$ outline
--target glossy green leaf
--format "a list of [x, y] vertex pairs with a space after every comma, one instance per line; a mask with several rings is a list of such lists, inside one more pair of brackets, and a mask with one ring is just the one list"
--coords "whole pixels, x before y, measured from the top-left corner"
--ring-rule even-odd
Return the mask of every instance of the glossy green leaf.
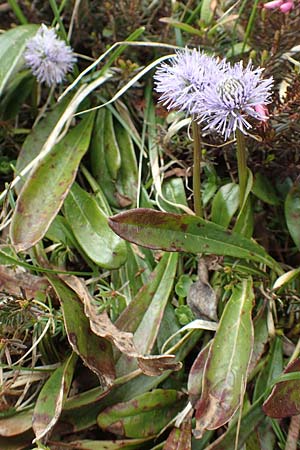
[[126, 303], [129, 304], [141, 288], [148, 283], [151, 271], [151, 267], [147, 260], [141, 252], [135, 247], [127, 243], [127, 259], [124, 265], [117, 271], [112, 272], [112, 277], [113, 283], [116, 289], [123, 287], [122, 288], [122, 292], [126, 297]]
[[136, 206], [137, 198], [138, 176], [138, 168], [132, 140], [126, 129], [117, 122], [115, 125], [115, 133], [120, 153], [121, 161], [116, 185], [118, 193], [122, 195], [119, 201], [120, 205], [135, 207]]
[[74, 370], [77, 359], [77, 355], [73, 352], [65, 361], [65, 362], [52, 373], [50, 377], [43, 386], [36, 401], [33, 416], [32, 426], [36, 436], [38, 441], [50, 432], [58, 420], [60, 415], [70, 388], [73, 377]]
[[253, 233], [254, 223], [254, 217], [251, 198], [251, 192], [253, 184], [253, 175], [251, 171], [247, 169], [248, 174], [246, 188], [242, 206], [237, 217], [236, 222], [233, 228], [233, 231], [238, 233], [246, 237], [251, 238]]
[[49, 280], [53, 287], [61, 303], [66, 331], [69, 342], [74, 352], [78, 354], [89, 368], [99, 377], [100, 383], [104, 386], [111, 385], [115, 377], [115, 371], [111, 344], [106, 340], [97, 336], [91, 332], [88, 318], [84, 315], [84, 307], [81, 301], [75, 292], [68, 287], [65, 283], [56, 277], [49, 275]]
[[189, 215], [179, 215], [161, 212], [145, 209], [136, 209], [119, 214], [110, 218], [109, 223], [112, 229], [120, 236], [134, 243], [155, 249], [160, 249], [168, 251], [182, 251], [194, 253], [199, 253], [232, 256], [239, 259], [247, 259], [265, 264], [273, 269], [280, 274], [282, 273], [280, 266], [269, 256], [263, 248], [254, 241], [246, 238], [237, 233], [231, 232], [218, 225], [197, 217]]
[[256, 197], [268, 204], [273, 205], [278, 205], [279, 203], [280, 202], [273, 185], [266, 176], [265, 177], [262, 173], [258, 172], [255, 176], [253, 185], [252, 187], [252, 191]]
[[211, 0], [204, 0], [202, 1], [200, 17], [206, 25], [209, 25], [211, 22], [213, 18], [213, 6], [214, 2]]
[[285, 201], [285, 216], [288, 229], [291, 236], [298, 249], [300, 250], [300, 185], [295, 185], [291, 189], [288, 194]]
[[2, 94], [7, 84], [14, 74], [24, 66], [23, 54], [27, 40], [35, 35], [39, 27], [38, 25], [32, 24], [19, 26], [7, 31], [0, 35], [0, 59], [1, 63], [0, 68], [0, 97]]
[[253, 399], [255, 400], [259, 398], [263, 394], [267, 388], [270, 388], [274, 381], [281, 373], [283, 369], [283, 355], [282, 340], [278, 337], [276, 337], [271, 344], [269, 349], [267, 363], [265, 367], [260, 372], [257, 378], [254, 390]]
[[[145, 290], [140, 291], [135, 298], [129, 305], [127, 309], [122, 313], [120, 321], [116, 320], [118, 325], [125, 317], [130, 318], [135, 317], [135, 324], [139, 321], [138, 325], [134, 333], [134, 342], [136, 346], [142, 354], [150, 354], [155, 343], [163, 317], [166, 306], [172, 291], [177, 267], [178, 257], [178, 253], [168, 254], [166, 259], [167, 263], [155, 291], [151, 291], [149, 295], [144, 298], [137, 306], [137, 299], [141, 297], [141, 293], [145, 294]], [[128, 362], [128, 358], [122, 357], [117, 364], [118, 375], [128, 373], [135, 368], [135, 361]], [[144, 308], [147, 302], [148, 304], [147, 309]], [[129, 310], [132, 313], [129, 315]]]
[[268, 318], [267, 316], [268, 312], [267, 308], [262, 307], [262, 311], [258, 312], [258, 316], [254, 322], [254, 342], [252, 355], [249, 367], [249, 374], [254, 369], [265, 351], [266, 345], [269, 341]]
[[115, 235], [109, 227], [107, 221], [107, 217], [100, 208], [96, 200], [91, 195], [74, 183], [64, 203], [64, 213], [68, 223], [81, 248], [91, 260], [101, 267], [112, 269], [119, 268], [126, 260], [127, 253], [125, 242]]
[[213, 341], [209, 351], [207, 362], [204, 370], [202, 392], [199, 402], [195, 405], [196, 429], [196, 437], [201, 437], [204, 431], [219, 428], [229, 421], [238, 409], [243, 392], [253, 345], [253, 326], [251, 316], [254, 297], [251, 278], [245, 279], [234, 287], [231, 297], [226, 305]]
[[117, 404], [107, 408], [99, 414], [97, 421], [98, 425], [104, 430], [120, 436], [136, 438], [154, 436], [162, 430], [183, 406], [185, 401], [182, 394], [174, 390], [169, 390], [157, 389], [141, 395], [127, 402]]
[[[271, 393], [264, 403], [263, 406], [264, 413], [273, 418], [282, 418], [300, 414], [300, 379], [294, 380], [284, 381], [277, 383], [274, 387]], [[284, 371], [284, 374], [295, 372], [300, 372], [300, 358], [298, 358], [292, 362], [288, 365]]]
[[19, 195], [13, 216], [10, 230], [12, 243], [18, 251], [23, 251], [33, 246], [44, 236], [52, 221], [58, 212], [75, 178], [78, 166], [89, 145], [94, 115], [90, 113], [58, 143], [52, 149], [40, 163], [30, 174]]
[[220, 225], [226, 228], [228, 227], [232, 218], [237, 210], [239, 206], [239, 186], [234, 183], [228, 183], [220, 188], [217, 193], [214, 197], [212, 204], [211, 221]]
[[35, 80], [28, 71], [22, 71], [22, 72], [15, 74], [12, 80], [7, 86], [2, 98], [0, 102], [0, 111], [1, 117], [5, 120], [9, 120], [14, 118], [18, 113], [21, 107], [31, 93], [32, 89], [35, 84]]
[[[67, 96], [60, 102], [55, 104], [55, 105], [52, 109], [48, 111], [46, 116], [38, 122], [36, 126], [32, 129], [30, 133], [26, 138], [23, 144], [20, 152], [17, 159], [16, 166], [16, 174], [20, 173], [25, 167], [28, 164], [38, 155], [42, 148], [55, 126], [67, 107], [71, 99], [71, 96]], [[16, 188], [17, 193], [19, 193], [22, 185], [23, 185], [25, 180], [22, 179], [17, 185]]]
[[105, 158], [108, 170], [113, 180], [117, 179], [118, 174], [121, 164], [121, 158], [119, 146], [116, 138], [113, 121], [113, 117], [111, 112], [108, 108], [105, 113], [104, 124], [104, 143], [103, 141], [104, 146]]
[[165, 298], [163, 287], [166, 281], [165, 280], [169, 278], [169, 283], [172, 283], [174, 272], [168, 273], [168, 268], [173, 271], [176, 266], [176, 259], [171, 258], [171, 254], [165, 253], [157, 265], [155, 269], [149, 276], [148, 280], [124, 310], [116, 321], [116, 325], [119, 329], [129, 331], [133, 333], [137, 330], [146, 312], [155, 296], [157, 299], [162, 292], [163, 298]]
[[138, 327], [134, 334], [134, 341], [142, 353], [151, 353], [155, 342], [168, 300], [173, 289], [174, 281], [176, 274], [178, 259], [178, 253], [168, 254], [168, 261], [159, 285], [154, 293], [153, 292], [151, 302], [146, 310]]
[[91, 159], [91, 171], [96, 180], [104, 193], [110, 205], [114, 207], [118, 207], [120, 206], [115, 195], [116, 190], [114, 182], [110, 174], [106, 160], [106, 149], [104, 143], [105, 123], [105, 119], [107, 112], [105, 108], [101, 108], [97, 113], [95, 121], [95, 124], [92, 136], [89, 154]]
[[190, 25], [186, 24], [188, 23], [181, 22], [172, 18], [167, 17], [163, 17], [165, 18], [160, 19], [160, 21], [179, 29], [189, 34], [194, 35], [201, 37], [203, 36], [203, 32], [198, 29], [195, 28]]
[[184, 185], [181, 178], [172, 178], [169, 180], [164, 182], [162, 186], [162, 192], [163, 198], [159, 198], [159, 203], [162, 208], [167, 212], [176, 213], [181, 213], [182, 211], [178, 205], [183, 205], [186, 207], [188, 206], [186, 198]]
[[251, 238], [253, 233], [254, 225], [254, 216], [252, 204], [250, 196], [249, 198], [248, 196], [247, 200], [244, 205], [238, 216], [235, 224], [233, 228], [233, 231], [242, 235], [248, 238]]

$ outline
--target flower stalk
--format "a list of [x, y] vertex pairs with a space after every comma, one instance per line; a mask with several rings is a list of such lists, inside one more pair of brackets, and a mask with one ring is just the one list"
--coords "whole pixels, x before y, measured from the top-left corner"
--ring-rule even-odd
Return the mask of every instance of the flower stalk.
[[201, 151], [202, 153], [201, 144], [200, 126], [193, 120], [192, 121], [193, 146], [193, 158], [194, 162], [193, 167], [193, 183], [194, 205], [194, 210], [195, 214], [199, 217], [203, 217], [202, 199], [201, 190]]

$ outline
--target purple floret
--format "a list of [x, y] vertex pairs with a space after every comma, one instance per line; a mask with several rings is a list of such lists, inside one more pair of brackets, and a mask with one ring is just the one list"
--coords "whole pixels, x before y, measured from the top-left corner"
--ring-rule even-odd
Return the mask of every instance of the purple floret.
[[43, 23], [34, 37], [28, 40], [24, 54], [24, 58], [27, 65], [40, 83], [44, 83], [50, 87], [50, 86], [61, 83], [64, 79], [67, 72], [71, 71], [76, 60], [72, 50], [66, 43], [58, 38], [54, 29], [52, 28], [47, 28]]
[[196, 117], [198, 122], [206, 124], [204, 130], [211, 129], [215, 130], [223, 135], [226, 140], [231, 134], [235, 135], [237, 129], [246, 134], [251, 125], [247, 119], [250, 116], [260, 121], [266, 120], [266, 116], [261, 107], [271, 102], [271, 91], [273, 83], [273, 78], [262, 79], [261, 76], [263, 69], [260, 68], [254, 69], [251, 62], [244, 69], [242, 61], [231, 66], [230, 64], [224, 65], [224, 69], [218, 74], [197, 99], [191, 111]]
[[209, 56], [199, 50], [186, 48], [183, 50], [178, 50], [175, 56], [171, 57], [169, 62], [162, 63], [158, 68], [154, 76], [155, 84], [155, 90], [161, 94], [159, 101], [163, 103], [168, 109], [176, 109], [185, 112], [190, 115], [199, 94], [205, 90], [207, 85], [209, 85], [214, 74], [220, 70], [222, 66], [215, 57]]

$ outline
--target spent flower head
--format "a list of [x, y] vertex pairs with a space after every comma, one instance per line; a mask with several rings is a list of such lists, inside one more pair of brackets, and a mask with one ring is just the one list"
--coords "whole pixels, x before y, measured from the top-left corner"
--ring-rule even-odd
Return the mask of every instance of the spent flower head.
[[158, 68], [154, 76], [155, 84], [155, 90], [161, 94], [159, 100], [169, 109], [173, 108], [190, 114], [194, 106], [197, 97], [206, 87], [211, 81], [212, 76], [221, 69], [222, 63], [218, 63], [217, 59], [213, 56], [209, 56], [199, 50], [184, 48], [186, 49], [176, 51], [176, 55], [170, 58], [171, 61], [162, 63]]
[[264, 106], [270, 102], [273, 78], [261, 79], [263, 68], [258, 68], [254, 69], [250, 61], [244, 69], [242, 61], [231, 66], [229, 63], [223, 65], [223, 70], [216, 73], [212, 80], [198, 98], [192, 111], [199, 123], [206, 123], [204, 130], [209, 129], [215, 130], [223, 135], [226, 140], [231, 134], [235, 135], [237, 129], [247, 135], [247, 130], [252, 127], [247, 118], [251, 117], [260, 121], [265, 121], [268, 117]]
[[54, 29], [42, 24], [35, 36], [28, 40], [24, 54], [25, 62], [40, 83], [46, 83], [49, 87], [56, 84], [61, 83], [64, 79], [67, 72], [71, 71], [76, 60], [72, 50], [64, 41], [58, 38]]

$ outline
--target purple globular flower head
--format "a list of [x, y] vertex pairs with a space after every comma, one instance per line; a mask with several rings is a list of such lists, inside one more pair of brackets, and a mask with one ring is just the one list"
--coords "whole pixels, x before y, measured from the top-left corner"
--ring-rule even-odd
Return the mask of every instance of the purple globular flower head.
[[239, 129], [243, 134], [247, 134], [247, 130], [252, 127], [247, 118], [251, 117], [260, 121], [264, 121], [268, 118], [263, 106], [270, 102], [271, 90], [273, 83], [273, 78], [262, 79], [261, 76], [263, 69], [260, 68], [254, 69], [251, 62], [244, 69], [242, 61], [231, 66], [229, 63], [223, 65], [223, 69], [216, 74], [209, 84], [198, 98], [193, 111], [197, 121], [206, 124], [204, 130], [211, 129], [215, 130], [223, 135], [226, 140], [231, 134], [235, 135], [236, 130]]
[[163, 103], [168, 109], [175, 109], [186, 112], [188, 116], [194, 107], [195, 101], [200, 92], [204, 90], [206, 86], [211, 80], [212, 74], [220, 70], [220, 65], [214, 57], [205, 54], [199, 50], [186, 48], [177, 51], [175, 56], [171, 57], [168, 63], [164, 62], [158, 68], [154, 76], [155, 84], [155, 90], [161, 94], [159, 101]]
[[54, 29], [46, 27], [43, 23], [34, 37], [28, 40], [24, 54], [26, 66], [30, 68], [40, 83], [44, 83], [50, 87], [63, 81], [67, 72], [71, 71], [76, 60], [72, 50], [64, 41], [58, 38]]

